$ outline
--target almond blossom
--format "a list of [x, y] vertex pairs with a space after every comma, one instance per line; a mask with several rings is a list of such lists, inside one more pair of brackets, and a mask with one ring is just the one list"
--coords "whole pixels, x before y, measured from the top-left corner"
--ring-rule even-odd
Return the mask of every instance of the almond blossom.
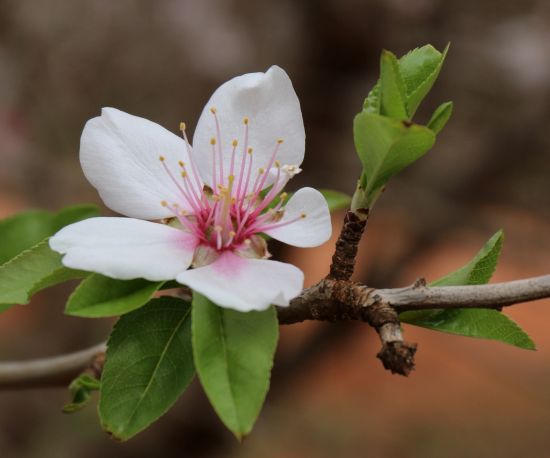
[[80, 160], [85, 175], [109, 208], [127, 217], [105, 217], [93, 218], [65, 227], [49, 240], [51, 248], [64, 255], [62, 264], [71, 268], [95, 272], [117, 279], [143, 278], [153, 281], [176, 280], [207, 297], [220, 306], [243, 311], [267, 309], [271, 304], [286, 306], [303, 288], [303, 273], [293, 265], [271, 260], [263, 234], [296, 247], [314, 247], [326, 242], [332, 233], [327, 203], [321, 193], [312, 188], [301, 188], [289, 198], [283, 189], [289, 180], [299, 172], [304, 155], [305, 135], [299, 102], [288, 76], [280, 67], [273, 66], [267, 72], [247, 74], [231, 79], [216, 90], [201, 114], [191, 144], [187, 136], [185, 123], [180, 124], [181, 136], [175, 135], [157, 124], [112, 108], [104, 108], [100, 116], [87, 121], [81, 139]]

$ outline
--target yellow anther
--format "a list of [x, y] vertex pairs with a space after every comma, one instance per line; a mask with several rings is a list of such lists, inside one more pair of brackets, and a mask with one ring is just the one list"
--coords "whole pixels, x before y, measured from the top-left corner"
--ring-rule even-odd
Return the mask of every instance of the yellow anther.
[[210, 141], [211, 146], [212, 145], [215, 145], [216, 143], [216, 138], [212, 137]]
[[307, 214], [303, 212], [300, 214], [301, 219], [302, 218], [303, 219], [307, 217]]
[[188, 175], [186, 171], [183, 171], [182, 170], [181, 175], [183, 178], [187, 178]]
[[249, 119], [248, 117], [244, 117], [243, 119], [243, 123], [246, 125], [250, 124], [249, 123]]
[[236, 232], [234, 231], [230, 231], [229, 234], [230, 237], [234, 237], [236, 234]]
[[259, 168], [258, 172], [260, 175], [264, 173], [265, 171], [266, 170], [262, 167], [263, 168]]
[[187, 211], [183, 210], [181, 210], [180, 213], [181, 216], [187, 216], [189, 213]]
[[232, 142], [232, 146], [235, 147], [238, 145], [238, 142], [235, 138]]
[[179, 204], [178, 203], [174, 203], [173, 206], [173, 207], [177, 209], [178, 207], [179, 209]]
[[214, 226], [213, 230], [216, 232], [222, 232], [223, 228], [219, 225], [215, 225], [217, 226]]
[[288, 194], [289, 193], [284, 192], [280, 194], [280, 198], [281, 200], [285, 200], [287, 198]]
[[277, 143], [280, 144], [282, 144], [284, 141], [284, 139], [280, 138], [278, 140], [277, 138]]
[[183, 168], [185, 165], [185, 163], [184, 162], [180, 160], [181, 161], [178, 161], [179, 166]]
[[167, 201], [163, 200], [162, 202], [161, 200], [161, 206], [165, 207], [169, 206], [168, 205]]
[[161, 155], [160, 154], [159, 159], [162, 163], [163, 162], [165, 161], [165, 157]]
[[247, 246], [251, 245], [251, 243], [252, 243], [250, 239], [246, 238], [248, 239], [245, 239], [243, 243]]
[[281, 164], [279, 160], [276, 160], [274, 164], [276, 166], [274, 167], [280, 168]]
[[217, 111], [216, 107], [212, 107], [211, 106], [210, 111], [212, 114], [216, 114], [217, 112]]
[[186, 124], [184, 122], [180, 122], [180, 123], [179, 127], [180, 131], [184, 132], [186, 129]]
[[248, 154], [252, 154], [253, 152], [253, 148], [249, 147], [247, 151]]
[[235, 176], [233, 175], [229, 175], [228, 177], [228, 181], [230, 185], [233, 184], [234, 180], [235, 180]]

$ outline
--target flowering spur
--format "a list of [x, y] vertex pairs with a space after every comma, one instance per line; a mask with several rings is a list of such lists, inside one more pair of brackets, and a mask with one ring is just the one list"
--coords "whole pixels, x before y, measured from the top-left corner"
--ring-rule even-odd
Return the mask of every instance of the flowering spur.
[[200, 116], [191, 145], [186, 134], [185, 123], [180, 124], [181, 138], [152, 122], [112, 108], [103, 108], [101, 116], [88, 120], [81, 138], [80, 159], [84, 173], [109, 208], [128, 217], [105, 217], [93, 218], [65, 227], [49, 240], [51, 248], [64, 255], [63, 264], [67, 267], [95, 272], [117, 279], [144, 278], [153, 281], [176, 280], [207, 297], [220, 306], [243, 311], [267, 309], [271, 304], [286, 306], [303, 288], [303, 273], [293, 265], [271, 260], [263, 234], [296, 247], [314, 247], [330, 239], [331, 225], [327, 203], [321, 193], [312, 188], [301, 188], [289, 198], [283, 190], [288, 181], [299, 172], [304, 155], [305, 135], [299, 102], [287, 73], [274, 65], [267, 72], [247, 74], [231, 79], [216, 90]]

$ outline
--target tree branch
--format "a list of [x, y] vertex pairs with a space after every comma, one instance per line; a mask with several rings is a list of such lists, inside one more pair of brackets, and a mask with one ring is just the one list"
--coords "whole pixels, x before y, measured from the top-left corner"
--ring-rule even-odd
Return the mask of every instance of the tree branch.
[[384, 301], [388, 303], [399, 312], [410, 310], [416, 310], [446, 308], [480, 308], [499, 309], [503, 307], [544, 298], [550, 297], [550, 275], [545, 275], [519, 280], [483, 285], [436, 287], [416, 286], [397, 289], [379, 289], [376, 294]]
[[0, 390], [42, 387], [66, 385], [82, 372], [88, 370], [97, 377], [101, 372], [106, 344], [102, 343], [87, 349], [54, 357], [26, 361], [8, 362], [0, 362]]
[[[550, 275], [486, 285], [429, 287], [421, 280], [408, 287], [389, 289], [374, 289], [352, 281], [326, 279], [303, 291], [301, 295], [291, 301], [289, 307], [277, 307], [280, 325], [289, 325], [308, 320], [327, 321], [341, 321], [358, 320], [369, 323], [377, 330], [382, 343], [382, 348], [378, 355], [385, 367], [395, 373], [408, 375], [414, 367], [415, 344], [404, 342], [399, 323], [398, 314], [403, 311], [414, 310], [466, 308], [478, 308], [499, 309], [503, 307], [550, 297]], [[72, 379], [85, 370], [93, 370], [98, 377], [102, 367], [102, 358], [107, 346], [103, 343], [85, 350], [55, 357], [19, 362], [0, 362], [0, 389], [15, 389], [50, 386], [67, 385]]]

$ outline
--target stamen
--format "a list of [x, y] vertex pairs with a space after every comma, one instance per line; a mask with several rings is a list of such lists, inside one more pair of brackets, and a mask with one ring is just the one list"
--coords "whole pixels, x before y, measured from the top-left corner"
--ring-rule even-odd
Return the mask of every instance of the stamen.
[[181, 186], [175, 178], [170, 170], [166, 164], [164, 156], [160, 156], [159, 159], [165, 171], [171, 180], [175, 185], [189, 204], [192, 206], [195, 211], [199, 210], [199, 213], [201, 208], [197, 209], [196, 204], [194, 200]]
[[[252, 148], [249, 148], [248, 144], [249, 136], [249, 118], [244, 116], [243, 121], [245, 127], [244, 130], [244, 140], [242, 157], [240, 170], [236, 194], [237, 199], [240, 201], [246, 192], [246, 187], [243, 182], [244, 176], [245, 167], [247, 159], [247, 153], [250, 154], [252, 153]], [[237, 215], [237, 219], [240, 220], [240, 212], [241, 210], [239, 205]]]
[[[220, 163], [219, 168], [220, 171], [219, 180], [222, 184], [224, 181], [224, 163], [222, 153], [221, 130], [219, 121], [217, 115], [217, 111], [216, 107], [212, 107], [210, 110], [214, 117], [216, 130], [216, 138], [217, 142], [219, 159]], [[216, 143], [212, 144], [215, 145]]]
[[238, 145], [238, 143], [237, 139], [234, 139], [232, 142], [233, 149], [231, 155], [230, 175], [231, 176], [235, 175], [234, 174], [234, 170], [235, 160], [236, 149]]
[[217, 179], [216, 174], [217, 170], [216, 163], [216, 150], [215, 146], [216, 144], [216, 140], [215, 138], [211, 138], [210, 144], [212, 145], [212, 149], [213, 169], [213, 174], [212, 172], [213, 180], [213, 190], [217, 190]]
[[190, 160], [194, 178], [195, 178], [195, 185], [193, 188], [197, 194], [201, 196], [202, 203], [205, 208], [209, 208], [209, 204], [207, 199], [202, 192], [203, 186], [200, 180], [196, 165], [194, 160], [193, 151], [188, 140], [186, 132], [186, 127], [185, 123], [181, 122], [180, 125], [180, 129], [182, 133], [189, 159]]
[[259, 232], [265, 232], [266, 230], [270, 230], [282, 227], [289, 225], [306, 218], [307, 214], [302, 212], [299, 216], [290, 220], [280, 223], [264, 225], [253, 225], [246, 230], [246, 235], [253, 234]]
[[234, 237], [235, 237], [236, 233], [235, 231], [231, 231], [228, 233], [229, 237], [225, 245], [226, 248], [230, 246], [233, 241]]
[[172, 205], [170, 205], [164, 200], [160, 202], [162, 206], [167, 208], [173, 213], [175, 217], [177, 217], [181, 224], [186, 227], [189, 231], [193, 233], [199, 238], [205, 241], [207, 241], [202, 231], [194, 224], [186, 218], [187, 214], [184, 210], [179, 210], [179, 206], [176, 202]]

